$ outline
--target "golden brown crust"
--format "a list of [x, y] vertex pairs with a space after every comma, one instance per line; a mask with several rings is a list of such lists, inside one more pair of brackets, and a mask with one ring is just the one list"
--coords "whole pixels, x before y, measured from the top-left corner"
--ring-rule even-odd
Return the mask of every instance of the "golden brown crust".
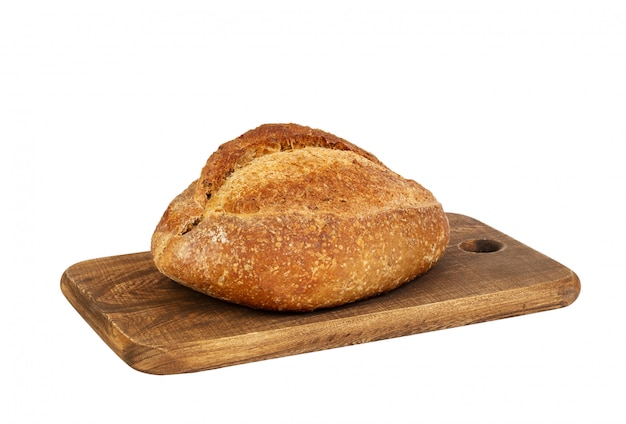
[[256, 158], [268, 154], [306, 147], [322, 147], [331, 149], [352, 151], [375, 162], [379, 162], [376, 157], [353, 144], [334, 135], [320, 130], [293, 124], [266, 124], [249, 131], [234, 140], [220, 145], [215, 153], [211, 155], [203, 169], [195, 192], [196, 200], [201, 203], [219, 189], [225, 180], [237, 169], [244, 166]]
[[389, 170], [372, 155], [349, 143], [330, 134], [293, 124], [262, 126], [224, 144], [210, 157], [199, 178], [171, 202], [156, 229], [151, 242], [155, 265], [161, 272], [182, 284], [217, 298], [257, 308], [277, 310], [305, 311], [345, 304], [390, 290], [421, 275], [434, 265], [443, 253], [449, 237], [448, 221], [441, 206], [428, 190], [411, 180], [407, 180]]

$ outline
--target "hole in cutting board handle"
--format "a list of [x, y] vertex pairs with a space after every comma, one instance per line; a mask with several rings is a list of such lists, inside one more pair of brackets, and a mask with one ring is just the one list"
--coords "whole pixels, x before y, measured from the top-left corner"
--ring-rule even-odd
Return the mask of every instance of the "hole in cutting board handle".
[[457, 246], [462, 250], [473, 253], [491, 253], [499, 251], [505, 247], [504, 243], [496, 240], [490, 239], [470, 239], [462, 242]]

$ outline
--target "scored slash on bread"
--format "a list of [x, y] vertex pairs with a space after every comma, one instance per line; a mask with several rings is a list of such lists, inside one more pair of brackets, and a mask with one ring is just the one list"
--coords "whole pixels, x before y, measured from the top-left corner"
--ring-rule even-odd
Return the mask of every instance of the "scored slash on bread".
[[414, 279], [435, 265], [443, 253], [449, 239], [449, 225], [442, 207], [432, 194], [416, 182], [402, 177], [389, 169], [370, 153], [345, 140], [323, 131], [294, 124], [271, 124], [261, 126], [223, 144], [208, 159], [199, 178], [170, 203], [153, 234], [151, 248], [156, 267], [164, 274], [181, 284], [219, 299], [261, 309], [292, 311], [308, 311], [336, 306], [363, 299], [391, 290]]

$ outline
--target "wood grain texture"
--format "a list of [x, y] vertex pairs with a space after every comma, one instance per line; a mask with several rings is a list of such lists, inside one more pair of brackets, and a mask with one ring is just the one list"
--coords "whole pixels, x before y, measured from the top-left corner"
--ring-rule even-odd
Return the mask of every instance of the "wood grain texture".
[[149, 252], [144, 252], [84, 261], [69, 267], [60, 279], [62, 292], [73, 306], [118, 356], [136, 370], [156, 374], [186, 373], [419, 333], [526, 314], [568, 306], [577, 299], [581, 284], [575, 273], [557, 262], [483, 223], [463, 215], [448, 213], [451, 229], [450, 243], [441, 261], [425, 275], [391, 292], [371, 299], [340, 307], [307, 313], [285, 313], [256, 310], [220, 301], [186, 288], [161, 275], [154, 266]]

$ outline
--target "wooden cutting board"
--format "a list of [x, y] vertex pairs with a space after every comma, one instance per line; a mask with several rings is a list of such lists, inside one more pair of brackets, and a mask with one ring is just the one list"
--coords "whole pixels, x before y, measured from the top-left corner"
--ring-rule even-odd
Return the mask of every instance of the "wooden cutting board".
[[261, 311], [220, 301], [186, 288], [161, 275], [154, 267], [149, 251], [85, 261], [69, 267], [62, 276], [61, 289], [67, 299], [108, 345], [129, 365], [139, 371], [156, 374], [171, 374], [193, 372], [261, 360], [437, 330], [564, 307], [575, 301], [580, 291], [580, 282], [575, 273], [555, 261], [481, 222], [460, 214], [448, 214], [451, 227], [451, 242], [440, 262], [425, 275], [393, 291], [371, 299], [332, 309], [305, 313], [285, 313]]

